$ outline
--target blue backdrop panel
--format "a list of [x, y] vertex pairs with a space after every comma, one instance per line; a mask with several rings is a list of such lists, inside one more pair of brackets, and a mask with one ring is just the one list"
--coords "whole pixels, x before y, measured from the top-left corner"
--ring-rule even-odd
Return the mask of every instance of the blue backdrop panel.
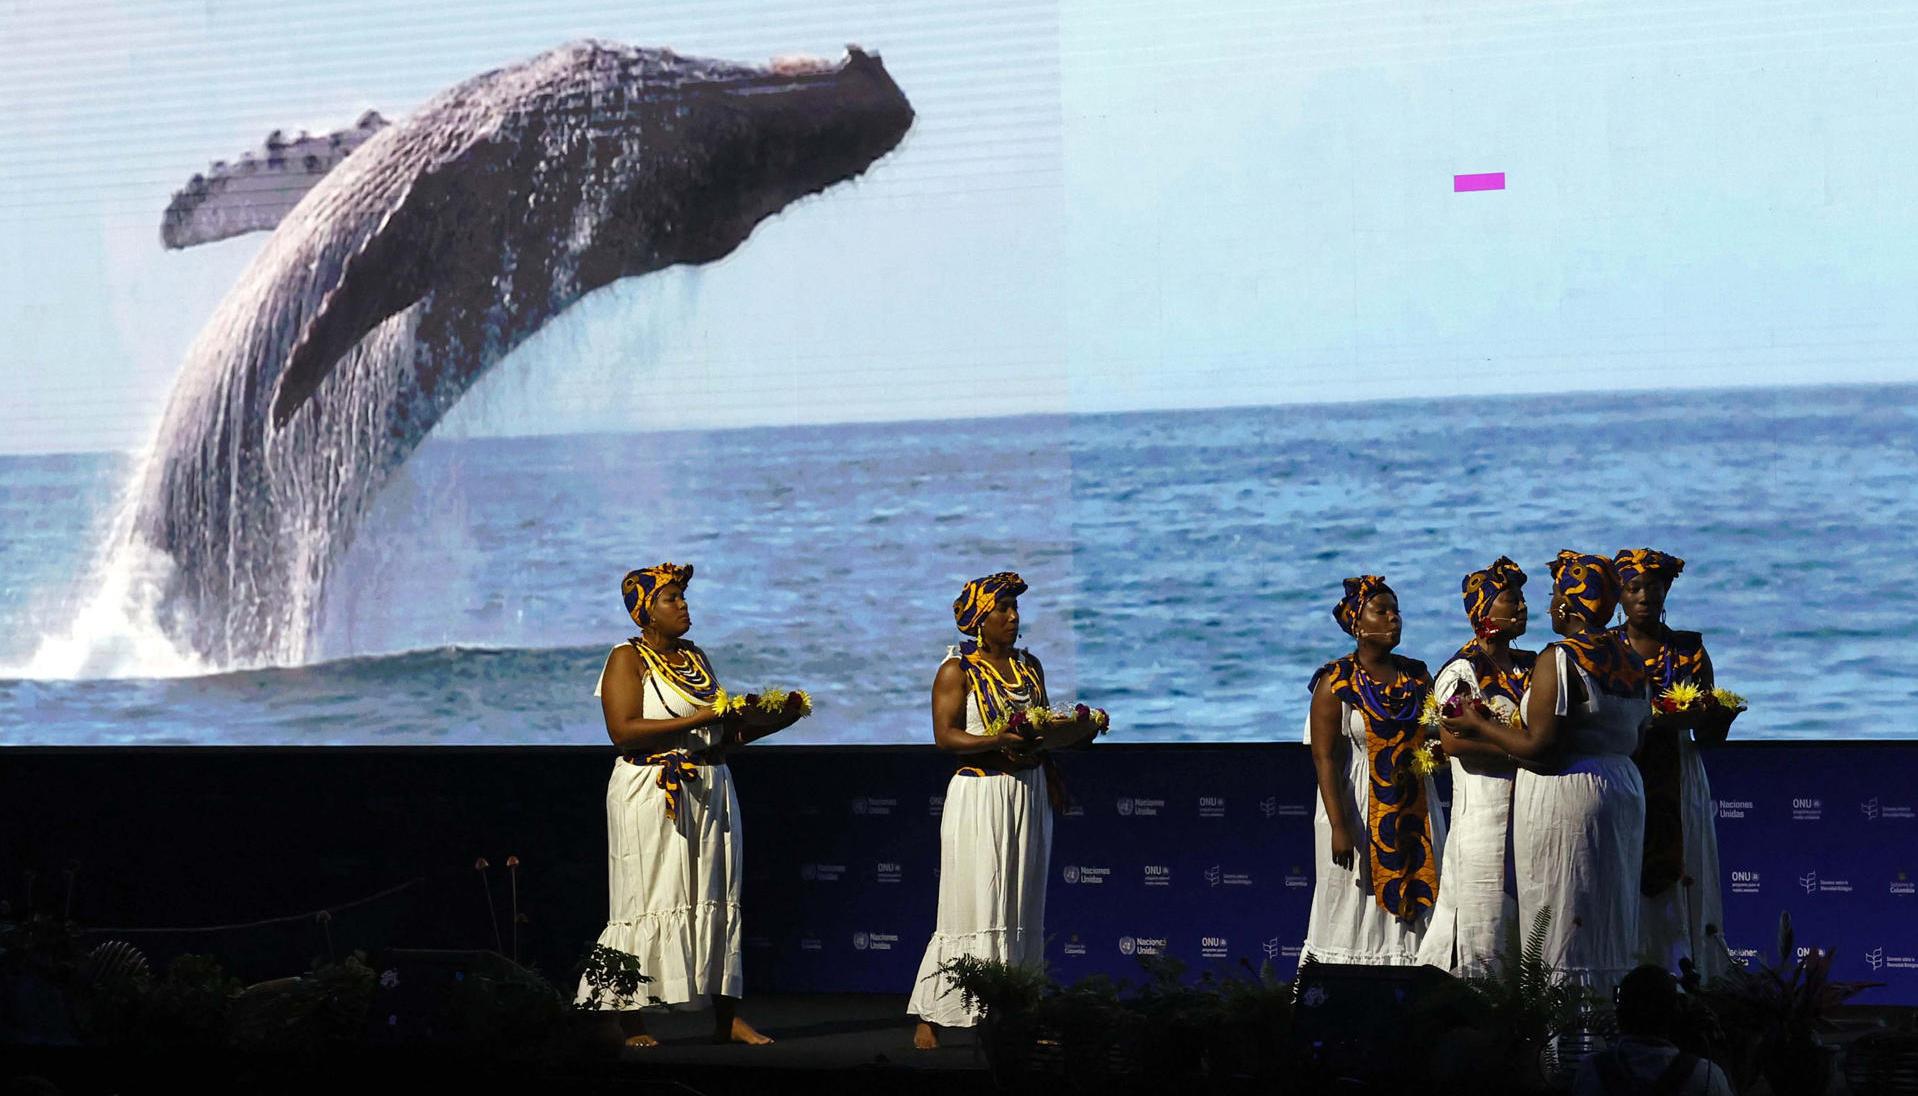
[[[1134, 748], [1103, 746], [1063, 759], [1074, 804], [1057, 821], [1048, 889], [1047, 960], [1062, 981], [1098, 972], [1138, 979], [1138, 955], [1168, 953], [1199, 969], [1214, 965], [1243, 974], [1269, 961], [1282, 977], [1294, 971], [1311, 898], [1313, 778], [1308, 752], [1299, 745]], [[951, 766], [928, 751], [749, 751], [735, 760], [746, 827], [748, 977], [756, 989], [903, 992], [909, 988], [932, 928], [936, 901], [940, 812]], [[1906, 743], [1729, 746], [1707, 755], [1719, 806], [1727, 939], [1742, 954], [1771, 956], [1779, 910], [1791, 910], [1801, 945], [1836, 948], [1838, 976], [1887, 983], [1861, 1000], [1918, 1004], [1918, 748]]]

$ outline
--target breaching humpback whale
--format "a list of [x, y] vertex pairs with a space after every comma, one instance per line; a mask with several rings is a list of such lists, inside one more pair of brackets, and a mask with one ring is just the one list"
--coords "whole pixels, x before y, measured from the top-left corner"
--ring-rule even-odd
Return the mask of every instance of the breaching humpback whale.
[[[318, 178], [290, 209], [188, 351], [136, 492], [131, 536], [168, 556], [158, 621], [180, 646], [219, 666], [302, 661], [330, 563], [387, 477], [481, 374], [582, 296], [619, 279], [727, 256], [765, 219], [796, 200], [857, 176], [902, 141], [914, 112], [877, 57], [851, 47], [840, 62], [780, 61], [760, 66], [691, 58], [588, 40], [461, 82], [328, 164], [293, 165]], [[220, 236], [192, 231], [197, 206], [224, 193], [198, 179], [168, 210], [168, 243]]]

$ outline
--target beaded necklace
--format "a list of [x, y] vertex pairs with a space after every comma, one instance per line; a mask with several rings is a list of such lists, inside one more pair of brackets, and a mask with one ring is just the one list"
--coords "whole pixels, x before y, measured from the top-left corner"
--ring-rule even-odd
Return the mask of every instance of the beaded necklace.
[[985, 656], [975, 641], [968, 641], [959, 648], [959, 656], [966, 671], [969, 690], [977, 705], [982, 723], [989, 729], [1002, 725], [1012, 713], [1043, 701], [1037, 676], [1026, 663], [1023, 652], [1015, 649], [1008, 659], [1010, 677], [1000, 672]]
[[685, 660], [677, 665], [635, 636], [629, 642], [639, 653], [657, 680], [662, 680], [694, 705], [703, 705], [712, 702], [717, 696], [718, 686], [710, 664], [700, 649], [690, 643], [676, 647]]

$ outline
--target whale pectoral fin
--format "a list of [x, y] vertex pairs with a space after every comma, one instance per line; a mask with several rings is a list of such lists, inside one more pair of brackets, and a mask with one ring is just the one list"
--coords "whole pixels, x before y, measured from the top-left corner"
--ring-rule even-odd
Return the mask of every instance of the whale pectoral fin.
[[317, 390], [341, 359], [381, 322], [413, 305], [430, 291], [436, 249], [430, 228], [421, 220], [401, 217], [398, 209], [344, 266], [337, 284], [322, 299], [320, 306], [299, 336], [276, 385], [272, 407], [274, 428], [283, 427]]
[[302, 132], [293, 138], [276, 129], [259, 148], [249, 150], [234, 162], [218, 161], [174, 193], [161, 219], [161, 240], [166, 249], [182, 249], [255, 231], [272, 230], [318, 182], [368, 139], [390, 125], [377, 111], [366, 111], [352, 127], [317, 136]]
[[283, 427], [317, 390], [343, 357], [380, 324], [426, 297], [448, 269], [456, 270], [473, 254], [499, 244], [498, 216], [507, 192], [495, 162], [506, 149], [482, 138], [438, 167], [420, 174], [374, 231], [343, 264], [333, 289], [328, 290], [293, 346], [276, 386], [272, 407], [274, 427]]

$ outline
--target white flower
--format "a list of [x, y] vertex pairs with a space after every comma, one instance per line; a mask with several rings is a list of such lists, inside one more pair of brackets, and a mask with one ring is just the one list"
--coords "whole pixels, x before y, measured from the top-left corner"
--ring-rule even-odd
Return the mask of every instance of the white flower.
[[399, 977], [396, 969], [389, 969], [382, 972], [380, 979], [381, 986], [390, 989], [398, 986], [399, 982]]

